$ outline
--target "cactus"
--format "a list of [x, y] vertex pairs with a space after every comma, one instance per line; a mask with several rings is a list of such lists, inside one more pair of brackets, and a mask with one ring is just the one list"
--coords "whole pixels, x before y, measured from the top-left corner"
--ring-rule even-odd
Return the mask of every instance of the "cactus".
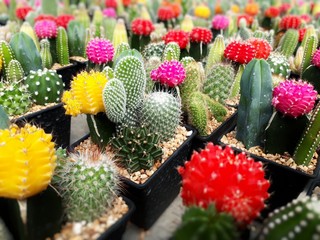
[[85, 40], [86, 33], [85, 28], [80, 22], [76, 20], [73, 20], [68, 23], [67, 33], [68, 35], [68, 44], [70, 55], [71, 56], [80, 56], [84, 57], [85, 53], [85, 47], [86, 49]]
[[208, 45], [211, 41], [213, 36], [210, 30], [206, 28], [196, 27], [194, 28], [193, 28], [190, 34], [190, 56], [194, 58], [197, 61], [201, 61], [206, 55], [207, 57], [207, 51]]
[[231, 87], [233, 83], [235, 76], [232, 66], [224, 64], [217, 64], [212, 67], [212, 68], [207, 75], [206, 79], [203, 85], [203, 92], [209, 96], [216, 101], [220, 101], [219, 102], [224, 104], [225, 100], [229, 97], [230, 93]]
[[186, 14], [183, 19], [180, 25], [182, 31], [187, 32], [191, 32], [191, 31], [194, 27], [193, 20], [192, 22], [192, 17], [190, 15]]
[[236, 62], [241, 64], [245, 64], [249, 62], [254, 58], [255, 54], [255, 50], [253, 46], [249, 43], [245, 42], [233, 41], [230, 43], [229, 43], [224, 51], [224, 57], [228, 59]]
[[46, 14], [56, 16], [58, 15], [58, 5], [59, 5], [57, 0], [42, 0], [41, 9], [43, 14]]
[[185, 49], [189, 43], [189, 34], [186, 32], [179, 30], [170, 30], [163, 38], [163, 39], [165, 42], [167, 44], [171, 42], [175, 42], [179, 45], [180, 49]]
[[318, 223], [320, 219], [318, 210], [320, 206], [319, 205], [319, 200], [316, 198], [312, 198], [307, 196], [302, 198], [293, 200], [293, 201], [271, 213], [264, 223], [258, 238], [259, 240], [286, 239], [316, 239], [320, 237], [318, 229]]
[[52, 38], [56, 38], [57, 34], [57, 24], [52, 20], [40, 20], [36, 22], [34, 26], [35, 32], [38, 38], [40, 39], [47, 38], [51, 39]]
[[[147, 45], [146, 46], [143, 51], [142, 53], [144, 57], [147, 61], [152, 57], [157, 57], [162, 58], [162, 55], [166, 46], [163, 42], [158, 42], [160, 43], [151, 43]], [[176, 57], [175, 59], [177, 60]]]
[[112, 205], [113, 200], [114, 200], [119, 189], [119, 177], [114, 162], [106, 155], [98, 150], [92, 152], [88, 151], [70, 154], [69, 158], [59, 160], [56, 169], [54, 182], [63, 198], [63, 202], [68, 220], [80, 222], [81, 221], [91, 222], [98, 218], [108, 210]]
[[68, 38], [66, 30], [62, 27], [58, 27], [57, 33], [56, 44], [57, 57], [58, 63], [60, 63], [62, 66], [70, 64], [69, 57]]
[[114, 48], [111, 42], [108, 40], [100, 38], [94, 38], [88, 42], [86, 49], [86, 53], [90, 62], [98, 65], [102, 65], [110, 61], [112, 61], [114, 54]]
[[269, 65], [264, 59], [254, 59], [245, 68], [241, 78], [240, 87], [240, 101], [238, 111], [237, 129], [236, 138], [244, 144], [247, 149], [253, 146], [259, 146], [263, 145], [263, 139], [264, 131], [272, 114], [272, 107], [271, 103], [272, 97], [272, 78]]
[[151, 33], [150, 37], [152, 42], [158, 42], [163, 41], [163, 37], [166, 35], [167, 31], [167, 30], [164, 25], [163, 23], [156, 23], [155, 25], [154, 23], [155, 30]]
[[292, 55], [289, 59], [290, 68], [292, 72], [298, 75], [302, 74], [301, 73], [301, 66], [303, 58], [304, 50], [302, 46], [301, 46], [297, 49], [296, 54], [294, 57]]
[[[179, 167], [178, 170], [182, 178], [182, 190], [181, 195], [184, 204], [188, 206], [193, 205], [205, 208], [214, 203], [218, 212], [225, 212], [231, 214], [238, 224], [248, 224], [254, 219], [259, 216], [260, 211], [265, 207], [264, 202], [269, 196], [267, 191], [270, 185], [269, 181], [264, 178], [264, 172], [262, 162], [256, 162], [251, 158], [246, 156], [244, 152], [236, 155], [230, 147], [223, 148], [212, 143], [208, 143], [205, 149], [193, 153], [191, 160], [185, 163], [184, 167]], [[225, 184], [227, 180], [229, 184]]]
[[276, 52], [272, 52], [267, 60], [267, 61], [270, 66], [271, 71], [273, 75], [279, 76], [285, 79], [289, 77], [290, 73], [290, 67], [289, 63], [287, 59], [283, 54]]
[[179, 61], [180, 57], [181, 51], [178, 44], [175, 42], [171, 42], [166, 45], [162, 55], [162, 61], [170, 61], [174, 60]]
[[201, 94], [202, 97], [209, 112], [209, 118], [210, 120], [213, 116], [218, 122], [222, 122], [224, 121], [227, 114], [227, 110], [226, 110], [225, 106], [218, 102], [213, 100], [209, 96], [205, 94]]
[[229, 19], [227, 16], [219, 14], [218, 14], [214, 16], [212, 20], [212, 28], [216, 30], [224, 30], [228, 28], [230, 20]]
[[113, 39], [113, 37], [114, 29], [117, 23], [116, 19], [112, 18], [104, 18], [102, 22], [102, 26], [104, 27], [105, 31], [105, 35], [106, 39], [110, 40], [111, 42]]
[[207, 63], [205, 67], [205, 72], [208, 74], [213, 65], [218, 63], [222, 62], [225, 48], [224, 38], [223, 35], [218, 35], [215, 39], [209, 51], [208, 57], [207, 59]]
[[42, 129], [26, 124], [23, 128], [19, 128], [15, 125], [11, 125], [10, 129], [0, 130], [0, 141], [5, 144], [1, 144], [0, 149], [1, 155], [3, 159], [10, 159], [10, 165], [8, 161], [1, 161], [1, 169], [7, 169], [0, 172], [1, 179], [0, 188], [0, 197], [23, 199], [34, 195], [46, 189], [51, 180], [56, 164], [56, 158], [54, 146], [51, 135], [45, 133]]
[[40, 55], [42, 60], [42, 64], [43, 68], [47, 68], [50, 69], [52, 67], [53, 63], [53, 62], [50, 50], [50, 41], [49, 43], [48, 39], [42, 39], [40, 42]]
[[124, 19], [118, 19], [116, 24], [114, 28], [113, 34], [112, 43], [114, 47], [114, 49], [117, 49], [118, 45], [119, 45], [124, 42], [128, 43], [128, 38], [124, 21], [122, 20]]
[[12, 83], [16, 83], [23, 79], [24, 75], [24, 72], [22, 67], [19, 61], [15, 60], [11, 60], [9, 64], [7, 69], [6, 70], [7, 75], [6, 78], [7, 82]]
[[176, 130], [180, 123], [181, 113], [181, 104], [178, 99], [171, 94], [167, 92], [153, 92], [146, 96], [141, 109], [141, 122], [152, 132], [159, 134], [161, 141], [165, 141], [170, 139], [170, 138], [174, 137]]
[[36, 46], [38, 51], [40, 51], [40, 47], [39, 42], [37, 38], [36, 34], [33, 28], [30, 23], [29, 23], [25, 21], [25, 23], [24, 21], [20, 28], [20, 32], [23, 32], [27, 34], [33, 41], [35, 45]]
[[234, 79], [233, 83], [231, 87], [230, 94], [229, 98], [233, 98], [239, 95], [240, 91], [240, 85], [241, 79], [245, 66], [246, 65], [240, 65]]
[[60, 102], [60, 98], [63, 91], [63, 87], [62, 76], [57, 74], [55, 70], [43, 69], [45, 70], [32, 71], [24, 78], [24, 82], [27, 86], [29, 91], [30, 92], [34, 103], [38, 104], [43, 105], [54, 102]]
[[71, 21], [75, 19], [76, 18], [72, 15], [66, 14], [62, 14], [64, 15], [60, 15], [55, 18], [55, 20], [57, 24], [58, 27], [64, 27], [62, 28], [67, 29], [70, 22]]
[[137, 18], [131, 22], [131, 30], [133, 34], [132, 33], [131, 40], [131, 47], [138, 50], [143, 50], [146, 45], [150, 42], [150, 36], [151, 32], [154, 30], [154, 27], [151, 21], [139, 18]]
[[318, 103], [311, 117], [310, 121], [308, 125], [305, 129], [303, 135], [298, 144], [294, 152], [293, 157], [294, 161], [298, 164], [306, 165], [307, 166], [310, 162], [316, 150], [320, 144], [320, 119], [319, 121], [320, 115], [320, 104]]
[[283, 30], [292, 29], [299, 29], [299, 28], [301, 24], [301, 18], [299, 16], [289, 15], [282, 18], [281, 19], [279, 26], [281, 27], [279, 28]]
[[303, 48], [304, 50], [307, 46], [307, 41], [310, 36], [315, 36], [316, 40], [317, 43], [318, 41], [318, 39], [317, 34], [313, 26], [310, 26], [312, 27], [307, 27], [309, 28], [305, 29], [305, 33], [303, 34], [303, 38], [301, 44], [301, 45]]
[[288, 58], [293, 55], [295, 50], [298, 43], [299, 35], [298, 31], [294, 29], [288, 29], [280, 41], [279, 45], [280, 49], [280, 53], [281, 53]]
[[304, 50], [303, 58], [301, 66], [301, 73], [303, 73], [311, 64], [312, 57], [315, 52], [317, 48], [318, 42], [318, 38], [315, 36], [313, 35], [309, 37], [306, 42], [306, 47]]
[[175, 240], [196, 239], [211, 239], [230, 240], [237, 239], [237, 230], [235, 222], [231, 215], [227, 213], [222, 212], [218, 213], [214, 204], [210, 204], [206, 210], [200, 207], [192, 206], [186, 210], [182, 217], [182, 222], [176, 231], [175, 231], [173, 239]]
[[255, 58], [260, 59], [268, 59], [269, 56], [272, 50], [272, 48], [270, 44], [269, 44], [267, 40], [255, 38], [251, 38], [247, 41], [252, 44], [252, 45], [255, 49]]
[[108, 66], [107, 66], [101, 71], [106, 75], [107, 79], [111, 79], [114, 78], [114, 72], [112, 68]]
[[117, 135], [111, 139], [111, 145], [117, 152], [116, 157], [120, 159], [122, 165], [130, 172], [135, 172], [145, 168], [147, 170], [154, 166], [154, 162], [158, 160], [163, 154], [162, 149], [158, 146], [160, 138], [158, 134], [149, 132], [146, 128], [142, 127], [138, 128], [126, 127], [125, 125]]
[[174, 15], [173, 9], [171, 7], [167, 6], [160, 6], [158, 9], [157, 15], [158, 21], [159, 22], [163, 23], [164, 25], [167, 29], [171, 27], [172, 27], [173, 23]]
[[187, 57], [183, 57], [180, 61], [185, 69], [186, 69], [187, 66], [192, 63], [192, 64], [197, 62], [191, 57], [189, 56], [185, 56]]
[[117, 48], [116, 51], [116, 52], [113, 58], [115, 60], [124, 52], [128, 50], [130, 50], [130, 45], [128, 43], [124, 42], [122, 43], [120, 43]]
[[2, 40], [0, 42], [0, 55], [2, 60], [1, 62], [3, 67], [2, 68], [5, 78], [6, 76], [6, 69], [7, 69], [10, 62], [10, 61], [15, 59], [15, 56], [13, 51], [10, 45], [6, 41]]
[[10, 124], [10, 122], [9, 118], [7, 114], [1, 105], [0, 106], [0, 129], [5, 129], [9, 128]]
[[244, 41], [252, 37], [252, 32], [245, 26], [240, 26], [239, 33], [240, 36], [243, 41], [244, 39]]

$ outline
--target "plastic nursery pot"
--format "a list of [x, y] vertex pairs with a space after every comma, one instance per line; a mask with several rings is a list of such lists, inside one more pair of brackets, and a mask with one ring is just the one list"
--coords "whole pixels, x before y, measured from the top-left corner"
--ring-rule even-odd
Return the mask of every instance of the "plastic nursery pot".
[[56, 144], [57, 147], [62, 147], [64, 148], [69, 146], [70, 142], [70, 134], [71, 120], [71, 116], [65, 114], [65, 110], [63, 106], [63, 102], [39, 111], [14, 119], [11, 121], [21, 127], [25, 125], [25, 123], [30, 123], [43, 128], [46, 133], [51, 133], [53, 136], [53, 140]]
[[69, 90], [71, 81], [73, 78], [75, 76], [82, 71], [85, 70], [87, 64], [86, 60], [85, 62], [83, 62], [72, 60], [69, 61], [73, 64], [72, 65], [68, 65], [57, 69], [57, 73], [62, 76], [62, 81], [63, 81], [65, 85], [64, 88], [65, 90]]
[[[310, 180], [315, 179], [320, 168], [319, 161], [317, 161], [316, 169], [312, 175], [303, 172], [280, 164], [268, 159], [252, 154], [248, 152], [248, 155], [256, 161], [262, 162], [264, 166], [266, 179], [270, 179], [269, 180], [271, 184], [269, 190], [270, 196], [266, 202], [267, 206], [261, 213], [261, 217], [257, 220], [262, 220], [267, 217], [269, 213], [275, 209], [285, 205], [289, 202], [298, 197], [298, 196], [304, 189]], [[219, 130], [221, 134], [218, 140], [218, 144], [222, 146], [226, 146], [227, 144], [221, 142], [222, 136], [230, 132], [235, 129], [237, 120], [237, 114], [235, 118], [229, 119], [229, 121], [224, 125], [224, 129]], [[238, 153], [243, 152], [242, 150], [234, 147], [231, 148]]]
[[305, 190], [306, 195], [310, 196], [312, 195], [314, 190], [316, 187], [320, 187], [320, 179], [318, 176], [318, 178], [311, 180], [306, 187]]

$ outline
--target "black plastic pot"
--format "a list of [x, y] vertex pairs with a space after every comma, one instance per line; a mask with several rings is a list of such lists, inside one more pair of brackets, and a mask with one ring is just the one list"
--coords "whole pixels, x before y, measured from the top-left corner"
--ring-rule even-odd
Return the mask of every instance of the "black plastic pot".
[[72, 65], [70, 65], [57, 69], [57, 73], [62, 76], [62, 81], [63, 81], [65, 85], [64, 88], [65, 90], [69, 90], [71, 81], [73, 78], [75, 76], [86, 68], [87, 62], [82, 62], [71, 60]]
[[[277, 163], [271, 160], [252, 154], [248, 152], [248, 154], [256, 161], [262, 162], [264, 166], [266, 177], [271, 183], [269, 190], [270, 196], [266, 203], [267, 203], [267, 206], [261, 213], [260, 221], [267, 217], [270, 212], [279, 207], [283, 206], [297, 197], [304, 189], [310, 180], [315, 179], [320, 168], [319, 161], [317, 163], [316, 169], [314, 170], [314, 174], [311, 175], [295, 169]], [[226, 144], [222, 143], [221, 140], [222, 136], [235, 129], [237, 120], [237, 114], [236, 114], [224, 124], [224, 129], [220, 129], [221, 136], [219, 138], [219, 145], [226, 146]], [[235, 152], [244, 152], [237, 148], [232, 147]]]
[[311, 180], [308, 184], [305, 189], [306, 194], [309, 196], [311, 196], [313, 192], [313, 191], [317, 186], [320, 187], [320, 178], [316, 178], [316, 179]]
[[53, 136], [53, 141], [55, 141], [57, 147], [61, 146], [62, 147], [68, 147], [70, 143], [70, 134], [71, 120], [71, 116], [65, 114], [65, 110], [63, 107], [63, 102], [48, 108], [17, 118], [10, 121], [14, 123], [21, 127], [25, 125], [25, 123], [30, 123], [43, 128], [46, 133], [51, 133]]

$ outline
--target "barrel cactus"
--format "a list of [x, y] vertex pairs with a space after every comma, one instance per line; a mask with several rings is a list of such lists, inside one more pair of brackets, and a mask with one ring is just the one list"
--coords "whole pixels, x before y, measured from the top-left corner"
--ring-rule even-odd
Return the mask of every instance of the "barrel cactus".
[[290, 73], [290, 67], [289, 63], [287, 59], [283, 54], [276, 52], [272, 52], [267, 60], [267, 61], [270, 66], [271, 71], [273, 75], [279, 76], [285, 79], [289, 77]]

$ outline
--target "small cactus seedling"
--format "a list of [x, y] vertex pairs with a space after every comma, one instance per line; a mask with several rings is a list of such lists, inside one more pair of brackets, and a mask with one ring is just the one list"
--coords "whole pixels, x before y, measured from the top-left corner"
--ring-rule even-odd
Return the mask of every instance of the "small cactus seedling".
[[240, 64], [245, 64], [249, 62], [254, 58], [255, 54], [255, 49], [252, 45], [252, 44], [245, 42], [234, 41], [230, 43], [229, 43], [224, 51], [224, 57]]
[[0, 129], [5, 129], [9, 128], [10, 124], [10, 122], [9, 118], [7, 114], [1, 105], [0, 106]]
[[301, 66], [301, 73], [303, 73], [311, 64], [312, 57], [315, 52], [317, 48], [318, 42], [318, 38], [314, 35], [313, 35], [309, 37], [308, 38], [306, 41], [306, 47], [304, 48], [304, 52], [302, 61]]
[[261, 162], [256, 162], [251, 158], [247, 157], [244, 152], [236, 155], [230, 147], [223, 148], [212, 143], [208, 143], [205, 149], [199, 152], [194, 152], [190, 161], [186, 162], [184, 166], [177, 169], [182, 177], [182, 189], [181, 196], [185, 205], [190, 206], [195, 205], [200, 207], [207, 208], [212, 204], [215, 204], [217, 211], [231, 214], [239, 225], [247, 224], [260, 215], [260, 211], [265, 207], [264, 201], [269, 197], [268, 190], [270, 184], [268, 180], [264, 179], [264, 170]]
[[138, 50], [142, 51], [146, 45], [150, 42], [150, 35], [151, 33], [154, 29], [154, 27], [151, 21], [149, 20], [148, 20], [137, 18], [131, 22], [131, 30], [133, 34], [132, 33], [131, 40], [131, 47]]
[[210, 30], [206, 28], [196, 27], [195, 29], [194, 27], [190, 33], [190, 56], [194, 58], [196, 61], [200, 61], [205, 57], [207, 56], [207, 51], [208, 45], [211, 41], [213, 36]]
[[120, 43], [117, 48], [115, 52], [115, 54], [113, 58], [114, 61], [116, 61], [119, 56], [121, 56], [122, 53], [128, 50], [130, 50], [130, 45], [128, 43], [124, 42], [122, 43]]

